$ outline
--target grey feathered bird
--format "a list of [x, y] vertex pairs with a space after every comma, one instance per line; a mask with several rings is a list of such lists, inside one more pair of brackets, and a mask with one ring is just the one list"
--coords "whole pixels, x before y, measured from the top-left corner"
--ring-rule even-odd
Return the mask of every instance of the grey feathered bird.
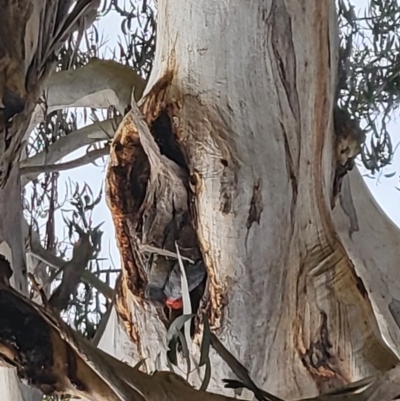
[[[153, 261], [148, 279], [148, 283], [145, 290], [145, 297], [155, 305], [161, 307], [165, 306], [175, 310], [182, 309], [183, 306], [182, 295], [181, 273], [178, 260], [168, 258], [158, 255], [153, 255]], [[183, 262], [188, 283], [188, 288], [190, 292], [200, 285], [206, 275], [206, 271], [203, 263], [201, 260], [192, 265], [187, 262]]]

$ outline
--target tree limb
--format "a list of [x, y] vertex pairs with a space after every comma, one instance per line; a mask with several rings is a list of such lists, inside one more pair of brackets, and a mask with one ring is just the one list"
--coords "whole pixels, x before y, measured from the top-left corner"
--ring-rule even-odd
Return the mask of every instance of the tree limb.
[[94, 346], [71, 329], [61, 320], [42, 307], [21, 296], [11, 288], [0, 284], [0, 355], [11, 365], [16, 367], [19, 375], [24, 378], [47, 394], [51, 394], [55, 392], [64, 393], [94, 401], [149, 401], [165, 399], [171, 400], [212, 401], [230, 401], [232, 398], [196, 390], [180, 377], [170, 372], [157, 372], [150, 376], [117, 360]]
[[24, 167], [20, 169], [20, 175], [29, 175], [38, 174], [46, 172], [64, 171], [82, 166], [86, 164], [94, 162], [98, 158], [108, 155], [109, 151], [109, 145], [106, 145], [105, 147], [88, 152], [85, 155], [71, 161], [66, 162], [57, 164], [53, 164], [35, 165], [28, 167]]
[[334, 210], [334, 221], [344, 245], [356, 268], [357, 273], [368, 291], [368, 295], [373, 301], [373, 305], [379, 325], [387, 343], [400, 356], [400, 334], [397, 323], [393, 316], [393, 311], [400, 297], [400, 284], [398, 278], [398, 261], [400, 257], [400, 250], [398, 244], [400, 240], [400, 231], [398, 226], [388, 217], [375, 200], [358, 169], [353, 169], [348, 175], [351, 188], [353, 206], [357, 214], [357, 223], [359, 230], [352, 233], [352, 221], [341, 207], [336, 206]]
[[[170, 372], [157, 372], [151, 376], [121, 362], [97, 348], [78, 333], [72, 330], [60, 319], [44, 308], [23, 297], [13, 289], [0, 283], [0, 354], [6, 363], [17, 368], [18, 375], [26, 379], [46, 394], [59, 393], [67, 393], [77, 397], [95, 401], [152, 401], [166, 399], [173, 401], [189, 400], [194, 401], [230, 401], [235, 399], [195, 389], [179, 376]], [[391, 401], [400, 394], [400, 364], [361, 383], [366, 388], [358, 393], [360, 386], [352, 384], [338, 391], [307, 399], [317, 401]]]
[[[94, 143], [112, 138], [121, 118], [116, 118], [90, 124], [71, 133], [66, 136], [59, 139], [53, 144], [49, 146], [47, 150], [25, 159], [20, 162], [20, 168], [22, 169], [34, 166], [42, 166], [55, 163], [72, 152], [84, 146]], [[39, 173], [34, 173], [30, 174], [25, 174], [22, 178], [22, 184], [25, 185], [30, 181], [36, 178]]]
[[93, 255], [93, 247], [90, 240], [90, 235], [86, 233], [81, 233], [80, 238], [74, 245], [72, 258], [62, 268], [63, 276], [60, 284], [53, 293], [49, 300], [49, 304], [59, 312], [67, 308], [71, 295], [75, 295], [79, 284], [81, 281], [82, 275]]
[[[133, 69], [129, 67], [112, 60], [101, 60], [94, 57], [88, 64], [81, 68], [72, 70], [63, 71], [53, 74], [46, 82], [45, 95], [47, 114], [58, 109], [78, 107], [106, 108], [113, 104], [122, 115], [129, 104], [133, 86], [135, 89], [135, 99], [139, 100], [144, 90], [146, 83]], [[42, 120], [43, 122], [44, 112], [43, 107], [40, 105], [36, 107], [30, 122], [29, 131]]]

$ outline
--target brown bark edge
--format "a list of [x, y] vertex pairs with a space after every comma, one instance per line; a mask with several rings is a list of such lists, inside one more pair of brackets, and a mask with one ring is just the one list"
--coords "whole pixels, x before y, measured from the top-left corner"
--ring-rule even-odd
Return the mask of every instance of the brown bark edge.
[[[179, 376], [169, 372], [157, 372], [152, 375], [148, 375], [117, 360], [94, 346], [71, 329], [63, 322], [49, 311], [25, 298], [10, 287], [0, 283], [0, 356], [7, 364], [16, 367], [19, 376], [23, 378], [46, 394], [65, 393], [95, 401], [154, 401], [164, 399], [173, 400], [210, 401], [226, 401], [234, 399], [194, 389]], [[323, 401], [342, 401], [352, 399], [359, 401], [382, 401], [395, 399], [400, 393], [400, 364], [391, 370], [363, 381], [360, 385], [350, 385], [338, 391], [320, 396], [313, 399]], [[354, 393], [365, 385], [366, 388], [360, 393]], [[266, 400], [271, 399], [265, 392]]]
[[222, 401], [232, 400], [232, 398], [199, 391], [193, 388], [180, 377], [170, 372], [157, 372], [152, 375], [148, 375], [121, 362], [95, 347], [46, 309], [25, 298], [10, 287], [0, 284], [0, 355], [7, 364], [16, 367], [19, 376], [23, 378], [46, 394], [65, 393], [95, 401], [152, 401], [164, 399], [172, 400], [199, 400]]
[[[175, 114], [169, 109], [180, 106], [178, 100], [173, 104], [166, 104], [167, 92], [171, 88], [172, 74], [160, 79], [139, 105], [133, 104], [130, 112], [125, 116], [116, 133], [112, 144], [106, 182], [107, 201], [113, 217], [117, 240], [123, 264], [123, 273], [117, 289], [117, 297], [116, 306], [118, 314], [123, 320], [132, 341], [139, 346], [140, 336], [130, 312], [129, 301], [132, 295], [138, 308], [144, 305], [144, 291], [149, 273], [146, 269], [146, 249], [160, 249], [175, 253], [177, 244], [183, 257], [195, 261], [202, 258], [201, 245], [195, 231], [195, 209], [193, 205], [195, 194], [197, 189], [176, 139], [176, 128], [170, 116]], [[218, 298], [218, 291], [211, 265], [207, 263], [209, 285], [199, 303], [194, 308], [199, 317], [206, 311], [209, 315], [212, 327], [217, 320], [221, 302]], [[159, 312], [161, 320], [168, 323]]]

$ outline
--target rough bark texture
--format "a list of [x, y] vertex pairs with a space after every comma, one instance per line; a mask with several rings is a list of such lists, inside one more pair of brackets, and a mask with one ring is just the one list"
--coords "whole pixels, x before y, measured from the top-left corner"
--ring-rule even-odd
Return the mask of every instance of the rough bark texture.
[[46, 394], [65, 393], [92, 401], [129, 401], [186, 400], [233, 401], [231, 398], [196, 390], [187, 384], [181, 377], [169, 372], [158, 372], [152, 375], [148, 375], [119, 361], [100, 350], [72, 330], [49, 309], [37, 305], [23, 297], [10, 287], [4, 285], [0, 280], [0, 353], [3, 361], [16, 368], [19, 376], [38, 388]]
[[[181, 401], [185, 400], [198, 401], [202, 400], [213, 401], [231, 401], [235, 398], [209, 393], [195, 389], [179, 376], [170, 372], [155, 372], [152, 376], [142, 372], [136, 367], [132, 368], [102, 351], [73, 331], [48, 308], [41, 307], [23, 297], [8, 285], [4, 284], [4, 276], [0, 275], [0, 353], [3, 361], [16, 368], [19, 376], [40, 389], [46, 394], [65, 393], [92, 401], [154, 401], [162, 400]], [[318, 398], [303, 401], [390, 401], [400, 394], [400, 365], [382, 374], [377, 374], [329, 394], [325, 394]], [[259, 394], [258, 399], [268, 401], [283, 401], [269, 393], [256, 389]]]
[[[378, 371], [385, 371], [397, 363], [396, 350], [391, 349], [383, 338], [374, 311], [385, 315], [381, 304], [372, 297], [360, 277], [377, 260], [369, 250], [370, 259], [359, 266], [362, 257], [361, 234], [354, 233], [354, 244], [344, 247], [331, 210], [336, 153], [333, 126], [333, 108], [337, 59], [337, 20], [333, 2], [324, 1], [238, 1], [222, 2], [189, 0], [182, 4], [160, 0], [158, 14], [158, 39], [155, 65], [142, 101], [123, 121], [113, 141], [107, 180], [109, 203], [116, 227], [124, 268], [116, 307], [135, 349], [131, 352], [138, 358], [148, 357], [148, 369], [152, 370], [165, 338], [164, 316], [142, 298], [146, 281], [145, 246], [166, 247], [168, 229], [180, 215], [186, 229], [195, 228], [195, 236], [189, 235], [188, 257], [200, 252], [208, 271], [208, 286], [199, 307], [207, 311], [214, 330], [230, 350], [243, 361], [258, 384], [283, 397], [291, 399], [316, 394]], [[221, 380], [231, 374], [213, 353], [213, 389], [221, 389]], [[172, 238], [183, 248], [181, 232], [177, 230]], [[396, 325], [389, 324], [391, 338], [398, 337]], [[371, 230], [360, 223], [360, 230]], [[375, 236], [376, 248], [382, 245]], [[116, 346], [103, 344], [109, 350]]]

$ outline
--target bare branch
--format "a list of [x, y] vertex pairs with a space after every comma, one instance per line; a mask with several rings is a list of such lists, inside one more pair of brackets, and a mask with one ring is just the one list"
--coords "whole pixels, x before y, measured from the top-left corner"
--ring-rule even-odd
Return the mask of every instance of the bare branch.
[[80, 282], [81, 282], [83, 272], [87, 268], [89, 261], [93, 255], [93, 246], [90, 240], [90, 235], [87, 233], [82, 233], [79, 240], [74, 245], [72, 258], [62, 267], [63, 273], [62, 281], [61, 282], [52, 295], [49, 300], [49, 304], [59, 312], [67, 308], [71, 295], [75, 295]]
[[37, 175], [44, 172], [49, 172], [62, 171], [75, 168], [92, 162], [101, 157], [108, 155], [109, 151], [109, 145], [106, 145], [105, 147], [88, 152], [83, 156], [73, 160], [64, 163], [54, 164], [46, 165], [48, 164], [40, 165], [36, 165], [28, 167], [24, 167], [20, 169], [20, 175], [31, 175], [35, 174]]

